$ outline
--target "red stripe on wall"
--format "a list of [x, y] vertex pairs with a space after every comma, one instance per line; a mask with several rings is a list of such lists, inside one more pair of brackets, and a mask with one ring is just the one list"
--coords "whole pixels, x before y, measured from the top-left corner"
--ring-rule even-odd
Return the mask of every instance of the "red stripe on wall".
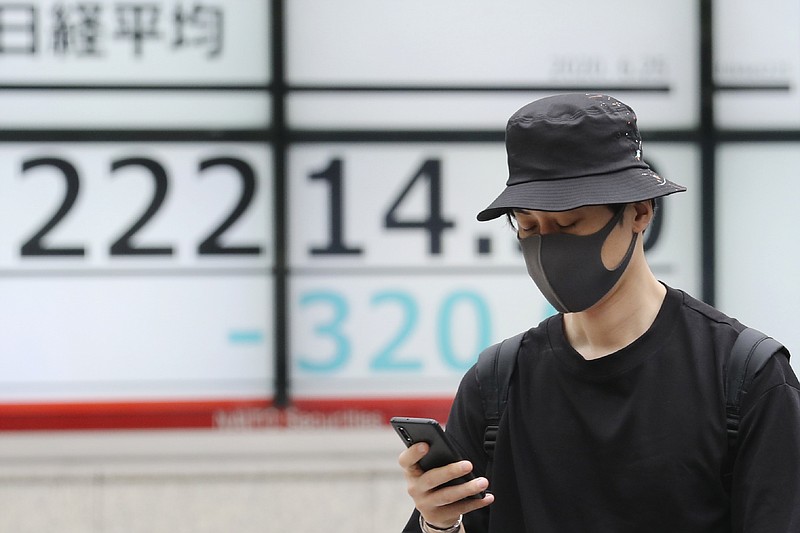
[[0, 430], [56, 430], [170, 428], [196, 428], [213, 427], [213, 413], [222, 410], [251, 409], [265, 409], [270, 407], [271, 401], [264, 399], [229, 400], [117, 402], [6, 404], [0, 404]]
[[106, 402], [10, 404], [0, 404], [0, 431], [149, 429], [182, 428], [252, 429], [274, 427], [297, 428], [303, 427], [314, 428], [365, 427], [383, 425], [393, 416], [427, 417], [446, 422], [452, 399], [448, 397], [400, 398], [312, 398], [298, 399], [287, 408], [276, 408], [268, 398], [171, 401]]

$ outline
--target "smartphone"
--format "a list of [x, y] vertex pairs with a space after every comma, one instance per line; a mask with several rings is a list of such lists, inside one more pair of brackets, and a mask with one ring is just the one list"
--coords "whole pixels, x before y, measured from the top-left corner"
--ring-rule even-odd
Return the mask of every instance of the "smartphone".
[[[429, 452], [417, 463], [425, 471], [463, 460], [460, 455], [441, 427], [437, 420], [428, 418], [394, 417], [389, 421], [407, 447], [423, 441], [429, 445]], [[475, 479], [475, 475], [471, 472], [445, 483], [440, 487], [456, 485]], [[480, 499], [485, 496], [485, 492], [483, 492], [469, 497]]]

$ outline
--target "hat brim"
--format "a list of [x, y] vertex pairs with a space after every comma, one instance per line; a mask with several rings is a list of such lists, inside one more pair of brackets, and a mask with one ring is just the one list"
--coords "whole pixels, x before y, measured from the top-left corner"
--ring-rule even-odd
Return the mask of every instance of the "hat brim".
[[585, 206], [627, 203], [642, 201], [685, 191], [685, 187], [669, 181], [647, 168], [633, 168], [613, 173], [559, 179], [530, 181], [508, 186], [502, 192], [487, 208], [477, 214], [478, 221], [488, 221], [504, 215], [512, 208], [545, 211], [565, 211]]

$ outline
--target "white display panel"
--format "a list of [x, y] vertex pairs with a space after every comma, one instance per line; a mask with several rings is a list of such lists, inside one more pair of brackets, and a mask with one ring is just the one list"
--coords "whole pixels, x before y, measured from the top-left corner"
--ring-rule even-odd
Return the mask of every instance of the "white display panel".
[[27, 2], [0, 2], [0, 119], [0, 126], [11, 129], [199, 129], [251, 129], [268, 127], [270, 122], [271, 42], [269, 3], [253, 0], [187, 2], [180, 0], [161, 0], [146, 2], [66, 2], [55, 0], [39, 0]]
[[[482, 225], [474, 217], [501, 189], [507, 167], [502, 143], [329, 143], [339, 133], [376, 131], [389, 137], [412, 130], [489, 135], [502, 130], [510, 113], [534, 99], [561, 91], [604, 91], [633, 106], [643, 130], [689, 130], [699, 125], [699, 6], [691, 0], [593, 3], [504, 0], [490, 2], [354, 0], [282, 2], [283, 32], [273, 36], [271, 2], [255, 0], [100, 2], [31, 1], [0, 3], [0, 128], [30, 131], [36, 139], [64, 138], [63, 130], [102, 131], [144, 142], [0, 144], [0, 291], [6, 300], [2, 320], [14, 326], [0, 341], [0, 349], [13, 354], [0, 365], [0, 403], [126, 402], [139, 417], [148, 403], [211, 400], [216, 425], [237, 427], [239, 414], [256, 425], [315, 425], [317, 412], [337, 412], [322, 423], [346, 419], [349, 407], [364, 408], [362, 420], [386, 422], [370, 410], [376, 397], [401, 398], [406, 406], [435, 397], [447, 404], [463, 371], [481, 347], [527, 328], [551, 312], [527, 275], [512, 232], [502, 220]], [[645, 143], [645, 155], [664, 175], [689, 187], [690, 193], [669, 198], [662, 210], [660, 233], [648, 255], [657, 277], [698, 296], [700, 292], [699, 152], [688, 143]], [[275, 374], [274, 337], [286, 333], [290, 409], [269, 408]], [[276, 309], [274, 232], [284, 232], [287, 276], [287, 309]], [[286, 154], [286, 199], [276, 198], [269, 140], [273, 134]], [[175, 137], [226, 139], [243, 130], [263, 132], [262, 143], [146, 141]], [[273, 80], [272, 46], [283, 46], [282, 79]], [[272, 209], [283, 199], [287, 210], [286, 228], [275, 228]], [[222, 404], [252, 401], [238, 414]], [[272, 109], [284, 109], [273, 126]]]
[[0, 2], [0, 69], [3, 73], [3, 84], [31, 86], [74, 85], [216, 85], [265, 84], [269, 82], [270, 16], [267, 2], [248, 0], [189, 2], [178, 0], [156, 0], [145, 2], [67, 2], [56, 0]]
[[[572, 90], [605, 91], [620, 97], [647, 119], [646, 127], [695, 127], [698, 115], [698, 8], [695, 1], [683, 0], [670, 2], [613, 0], [600, 5], [590, 1], [556, 2], [509, 0], [464, 3], [453, 0], [430, 2], [417, 0], [400, 4], [387, 0], [351, 0], [336, 2], [297, 0], [287, 3], [287, 76], [290, 86], [304, 89], [289, 95], [289, 122], [295, 128], [345, 128], [466, 127], [497, 128], [516, 108], [507, 106], [513, 97], [502, 90], [523, 90], [530, 100], [549, 92]], [[401, 95], [357, 91], [357, 89], [410, 89]], [[441, 89], [445, 94], [413, 92], [415, 88]]]
[[0, 102], [3, 106], [3, 111], [0, 115], [0, 127], [7, 129], [80, 129], [85, 130], [198, 129], [227, 129], [234, 130], [267, 128], [271, 122], [271, 97], [264, 92], [186, 91], [152, 91], [130, 90], [98, 91], [79, 90], [35, 91], [7, 90], [0, 93]]
[[0, 144], [0, 228], [0, 289], [4, 332], [0, 339], [3, 360], [0, 364], [0, 402], [238, 398], [269, 398], [273, 382], [273, 287], [272, 206], [273, 182], [270, 151], [260, 144], [190, 143]]
[[719, 127], [742, 129], [796, 129], [800, 124], [800, 33], [796, 30], [800, 22], [800, 3], [782, 0], [768, 0], [761, 2], [749, 2], [745, 0], [714, 1], [714, 80], [717, 87], [714, 101], [716, 122]]
[[273, 291], [270, 277], [225, 275], [178, 276], [121, 276], [105, 275], [67, 278], [0, 276], [0, 293], [4, 303], [0, 310], [4, 333], [0, 338], [0, 403], [147, 401], [271, 398], [274, 364], [271, 356]]
[[[725, 144], [717, 151], [717, 209], [716, 213], [717, 251], [716, 295], [718, 307], [731, 316], [776, 338], [796, 355], [800, 349], [800, 331], [797, 327], [797, 305], [800, 300], [800, 253], [796, 245], [800, 214], [797, 208], [797, 170], [800, 166], [800, 143], [776, 144]], [[800, 371], [800, 365], [796, 357], [791, 361], [796, 371]]]
[[[295, 398], [451, 397], [460, 378], [483, 347], [531, 327], [553, 312], [528, 276], [512, 230], [503, 218], [482, 224], [474, 218], [503, 188], [507, 173], [502, 143], [410, 143], [406, 144], [301, 144], [290, 149], [290, 292], [292, 384]], [[656, 277], [698, 296], [700, 292], [700, 198], [698, 150], [688, 144], [646, 143], [645, 156], [662, 174], [688, 187], [690, 192], [668, 197], [658, 215], [658, 234], [647, 253]], [[392, 227], [401, 222], [410, 227]]]

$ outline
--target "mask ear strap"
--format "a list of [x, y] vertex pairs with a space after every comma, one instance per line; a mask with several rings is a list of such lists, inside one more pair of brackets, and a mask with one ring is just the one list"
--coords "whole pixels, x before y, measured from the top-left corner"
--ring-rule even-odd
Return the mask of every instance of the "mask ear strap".
[[635, 247], [636, 242], [638, 237], [640, 233], [634, 232], [630, 243], [625, 255], [624, 255], [619, 264], [609, 271], [615, 271], [620, 268], [626, 266], [633, 254]]
[[603, 240], [605, 240], [622, 218], [625, 209], [622, 208], [607, 222], [605, 226], [595, 233], [595, 235], [600, 235]]

